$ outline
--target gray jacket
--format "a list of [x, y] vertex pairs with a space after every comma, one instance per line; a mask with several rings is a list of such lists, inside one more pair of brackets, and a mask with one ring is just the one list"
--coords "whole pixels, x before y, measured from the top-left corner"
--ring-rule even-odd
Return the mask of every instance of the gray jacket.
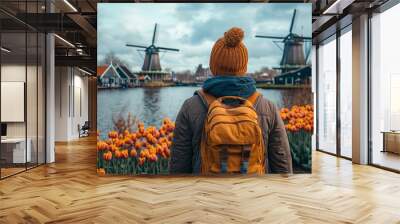
[[[178, 114], [176, 121], [176, 126], [174, 132], [174, 136], [171, 151], [170, 174], [179, 174], [200, 173], [200, 143], [204, 122], [207, 112], [207, 106], [206, 101], [197, 93], [185, 101]], [[270, 101], [261, 96], [257, 100], [255, 106], [258, 115], [259, 123], [263, 132], [266, 155], [265, 157], [266, 173], [292, 173], [292, 160], [288, 140], [283, 121], [280, 116], [278, 108]]]

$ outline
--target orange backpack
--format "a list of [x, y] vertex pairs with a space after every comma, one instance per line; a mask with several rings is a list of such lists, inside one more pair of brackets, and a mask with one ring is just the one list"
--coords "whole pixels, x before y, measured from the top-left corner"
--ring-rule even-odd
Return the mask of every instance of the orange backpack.
[[255, 102], [261, 94], [256, 92], [247, 99], [234, 96], [227, 96], [216, 98], [200, 89], [199, 93], [207, 103], [208, 109], [203, 131], [200, 148], [201, 162], [201, 174], [222, 173], [231, 173], [265, 174], [265, 154], [264, 143], [261, 129], [258, 122], [258, 117], [254, 107]]

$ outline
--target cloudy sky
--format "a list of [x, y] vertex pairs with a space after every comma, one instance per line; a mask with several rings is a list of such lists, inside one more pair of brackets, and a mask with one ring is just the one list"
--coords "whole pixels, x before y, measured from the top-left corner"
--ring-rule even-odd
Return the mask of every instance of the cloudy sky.
[[294, 26], [294, 33], [305, 36], [311, 37], [311, 4], [272, 4], [258, 3], [218, 4], [214, 3], [206, 4], [174, 4], [160, 4], [100, 3], [98, 7], [98, 61], [102, 60], [107, 53], [114, 52], [118, 57], [127, 62], [133, 71], [139, 71], [143, 63], [143, 52], [139, 52], [134, 48], [125, 47], [127, 43], [147, 46], [151, 44], [154, 24], [158, 23], [158, 38], [155, 46], [178, 48], [179, 52], [160, 53], [162, 69], [170, 68], [175, 71], [188, 70], [194, 70], [199, 63], [208, 67], [210, 53], [214, 43], [225, 31], [234, 26], [241, 27], [245, 32], [244, 42], [249, 52], [248, 72], [252, 72], [266, 66], [278, 66], [283, 52], [269, 39], [254, 38], [255, 34], [283, 36], [288, 34], [293, 9], [298, 9]]

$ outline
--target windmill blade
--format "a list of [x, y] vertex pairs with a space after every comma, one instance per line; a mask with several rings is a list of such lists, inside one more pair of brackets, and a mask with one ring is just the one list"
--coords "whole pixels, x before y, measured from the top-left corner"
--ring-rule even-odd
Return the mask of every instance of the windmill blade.
[[144, 52], [144, 50], [141, 50], [137, 49], [137, 51], [139, 55], [142, 59], [143, 61], [144, 59], [143, 53], [142, 55], [140, 52]]
[[282, 51], [283, 51], [283, 48], [278, 44], [284, 42], [282, 41], [275, 41], [274, 39], [273, 43]]
[[126, 44], [127, 47], [133, 47], [138, 48], [142, 48], [146, 49], [147, 47], [146, 46], [136, 45], [130, 44]]
[[158, 34], [157, 29], [157, 24], [156, 22], [154, 29], [152, 40], [152, 45], [154, 45], [156, 40], [157, 32]]
[[301, 39], [305, 41], [312, 41], [312, 37], [297, 37], [295, 38]]
[[296, 9], [294, 9], [292, 18], [289, 32], [291, 35], [293, 28], [296, 15]]
[[158, 50], [161, 50], [159, 49], [167, 51], [172, 51], [179, 52], [179, 49], [171, 48], [161, 47], [157, 47]]
[[286, 38], [286, 37], [271, 36], [259, 35], [255, 35], [256, 38], [262, 38], [277, 39], [281, 39], [282, 40]]

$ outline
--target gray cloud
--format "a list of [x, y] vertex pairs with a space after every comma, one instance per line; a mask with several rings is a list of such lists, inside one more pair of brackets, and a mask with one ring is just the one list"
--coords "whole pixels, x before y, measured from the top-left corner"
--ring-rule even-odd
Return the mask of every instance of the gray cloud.
[[162, 4], [161, 8], [159, 4], [107, 4], [101, 3], [98, 8], [98, 61], [102, 60], [108, 52], [113, 52], [123, 60], [128, 62], [133, 70], [140, 70], [144, 60], [134, 48], [125, 47], [126, 43], [150, 45], [155, 22], [159, 24], [159, 32], [157, 45], [167, 47], [179, 48], [180, 52], [161, 53], [161, 61], [163, 68], [170, 68], [176, 71], [188, 69], [192, 70], [199, 64], [208, 65], [210, 51], [215, 41], [228, 29], [233, 26], [241, 27], [246, 32], [244, 41], [249, 51], [249, 58], [248, 71], [252, 72], [266, 66], [272, 67], [278, 65], [283, 52], [269, 39], [254, 38], [254, 34], [275, 35], [287, 35], [293, 10], [298, 9], [294, 31], [298, 34], [311, 37], [311, 4], [305, 4], [227, 4]]

